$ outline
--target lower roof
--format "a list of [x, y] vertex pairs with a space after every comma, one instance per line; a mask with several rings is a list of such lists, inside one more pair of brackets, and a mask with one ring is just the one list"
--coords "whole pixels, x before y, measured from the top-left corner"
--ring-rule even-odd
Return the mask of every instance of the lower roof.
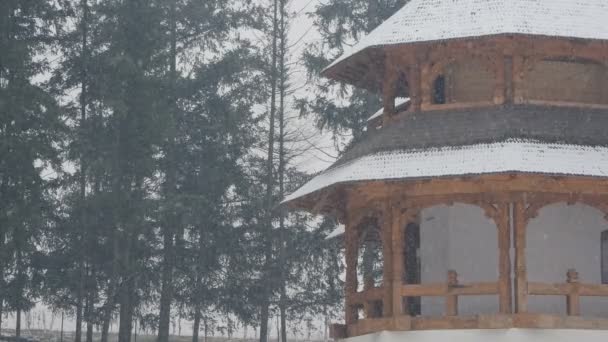
[[361, 157], [331, 168], [315, 177], [295, 192], [286, 198], [284, 202], [289, 202], [334, 185], [362, 181], [416, 179], [434, 177], [491, 174], [516, 172], [540, 174], [608, 177], [608, 147], [601, 146], [575, 145], [543, 142], [528, 140], [508, 139], [500, 142], [448, 147], [402, 150], [375, 153]]
[[413, 113], [400, 113], [396, 120], [378, 129], [370, 130], [349, 148], [338, 161], [286, 198], [286, 202], [295, 200], [336, 184], [363, 181], [404, 179], [516, 172], [562, 175], [574, 175], [608, 177], [608, 109], [600, 109], [522, 105], [509, 105], [481, 108]]

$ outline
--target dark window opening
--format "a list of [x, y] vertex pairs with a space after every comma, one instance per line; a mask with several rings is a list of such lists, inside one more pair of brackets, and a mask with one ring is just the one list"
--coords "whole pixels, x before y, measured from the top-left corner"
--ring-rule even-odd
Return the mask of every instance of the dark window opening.
[[354, 310], [356, 310], [356, 318], [357, 320], [361, 320], [366, 318], [365, 310], [363, 305], [358, 305], [354, 307]]
[[372, 301], [370, 304], [371, 311], [370, 313], [370, 317], [368, 318], [379, 318], [383, 317], [383, 301], [379, 300], [377, 301]]
[[446, 80], [444, 75], [439, 75], [435, 80], [433, 84], [433, 103], [436, 104], [445, 104], [446, 102]]
[[602, 231], [601, 240], [601, 256], [602, 264], [601, 262], [602, 272], [602, 284], [607, 284], [608, 286], [608, 230], [603, 232]]
[[380, 287], [382, 286], [383, 276], [383, 257], [381, 235], [379, 226], [377, 220], [371, 218], [363, 222], [360, 227], [361, 231], [360, 236], [357, 267], [358, 291], [362, 291]]
[[[420, 248], [421, 244], [420, 225], [416, 223], [411, 223], [406, 226], [404, 241], [404, 251], [405, 271], [404, 278], [406, 284], [421, 284], [421, 271]], [[421, 315], [421, 297], [407, 297], [405, 305], [410, 316], [417, 316]]]

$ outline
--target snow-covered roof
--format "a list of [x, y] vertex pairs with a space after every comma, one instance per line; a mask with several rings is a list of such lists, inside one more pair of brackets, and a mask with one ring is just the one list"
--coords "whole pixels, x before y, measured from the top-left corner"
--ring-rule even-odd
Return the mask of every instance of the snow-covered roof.
[[355, 54], [369, 47], [474, 37], [503, 34], [521, 34], [603, 40], [608, 40], [608, 1], [604, 0], [411, 0], [404, 7], [352, 47], [326, 69], [328, 69]]
[[285, 199], [286, 203], [336, 184], [361, 181], [411, 179], [433, 177], [488, 174], [512, 172], [537, 173], [542, 174], [608, 177], [608, 147], [542, 143], [536, 141], [509, 139], [502, 142], [453, 147], [391, 151], [368, 155], [331, 168], [320, 174]]
[[326, 240], [330, 240], [340, 236], [344, 234], [345, 232], [345, 226], [343, 225], [338, 225], [336, 229], [329, 234], [325, 239]]
[[[398, 110], [402, 107], [410, 102], [410, 98], [406, 98], [400, 97], [399, 98], [395, 98], [395, 109]], [[380, 108], [380, 109], [367, 119], [367, 122], [371, 121], [381, 116], [384, 112], [384, 108]]]

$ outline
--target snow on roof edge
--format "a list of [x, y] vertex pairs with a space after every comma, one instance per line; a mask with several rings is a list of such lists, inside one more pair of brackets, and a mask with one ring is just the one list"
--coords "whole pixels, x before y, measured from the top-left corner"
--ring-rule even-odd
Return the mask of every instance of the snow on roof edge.
[[545, 143], [529, 140], [509, 139], [501, 142], [453, 147], [384, 152], [362, 157], [323, 172], [286, 197], [282, 203], [287, 203], [337, 184], [361, 181], [412, 179], [428, 177], [438, 177], [515, 172], [581, 176], [608, 177], [608, 147], [595, 147], [591, 146]]
[[324, 73], [346, 59], [368, 48], [410, 43], [438, 41], [448, 39], [456, 39], [508, 34], [517, 34], [581, 39], [608, 40], [608, 28], [604, 23], [608, 13], [608, 3], [603, 0], [488, 0], [484, 1], [472, 0], [412, 0], [355, 44], [344, 51], [342, 55], [323, 70]]
[[336, 229], [326, 236], [325, 239], [326, 241], [329, 240], [333, 239], [342, 235], [345, 233], [345, 226], [341, 224], [337, 226]]
[[[408, 97], [397, 97], [399, 98], [395, 98], [395, 109], [396, 109], [410, 102], [412, 100]], [[384, 112], [384, 108], [385, 107], [381, 108], [371, 116], [367, 119], [367, 122], [374, 120], [376, 118], [381, 116]]]

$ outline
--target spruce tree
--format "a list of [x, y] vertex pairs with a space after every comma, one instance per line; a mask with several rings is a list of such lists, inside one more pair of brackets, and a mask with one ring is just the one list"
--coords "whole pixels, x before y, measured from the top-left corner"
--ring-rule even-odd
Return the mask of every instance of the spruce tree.
[[371, 92], [320, 77], [320, 72], [343, 53], [347, 46], [355, 44], [361, 37], [370, 32], [407, 3], [409, 0], [330, 0], [318, 5], [312, 14], [315, 26], [321, 35], [321, 41], [310, 43], [303, 55], [303, 61], [308, 72], [309, 85], [308, 89], [311, 95], [298, 99], [298, 106], [302, 115], [313, 117], [319, 130], [330, 132], [338, 146], [352, 137], [356, 140], [361, 136], [366, 125], [367, 118], [382, 106], [380, 96]]
[[60, 18], [55, 1], [27, 1], [7, 0], [0, 3], [0, 88], [0, 189], [0, 300], [2, 311], [16, 312], [16, 335], [20, 336], [22, 312], [29, 310], [39, 294], [39, 247], [43, 236], [52, 223], [53, 209], [53, 182], [46, 175], [61, 169], [57, 151], [63, 140], [64, 128], [58, 103], [45, 85], [35, 79], [49, 70], [47, 54], [49, 50], [47, 43], [52, 41]]

